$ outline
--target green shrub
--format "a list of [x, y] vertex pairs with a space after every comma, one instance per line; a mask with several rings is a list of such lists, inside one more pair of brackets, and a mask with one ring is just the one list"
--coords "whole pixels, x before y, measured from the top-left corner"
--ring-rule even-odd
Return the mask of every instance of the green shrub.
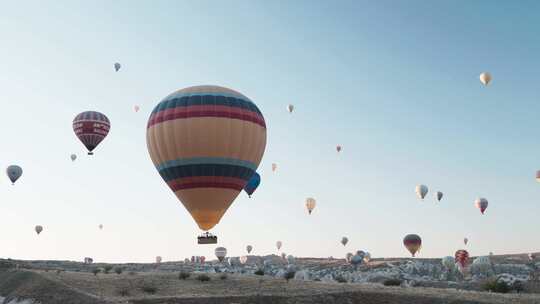
[[265, 273], [263, 269], [258, 269], [253, 273], [256, 275], [263, 276]]
[[219, 278], [222, 280], [226, 280], [228, 277], [229, 276], [225, 273], [221, 273], [223, 274], [220, 274]]
[[179, 279], [181, 280], [185, 280], [191, 276], [191, 273], [182, 271], [182, 272], [179, 273]]
[[113, 269], [113, 266], [109, 265], [106, 265], [103, 270], [104, 273], [107, 274]]
[[123, 272], [123, 269], [120, 267], [116, 267], [114, 270], [115, 273], [119, 275]]
[[206, 282], [211, 280], [211, 278], [206, 274], [199, 274], [196, 279], [202, 282]]
[[489, 279], [482, 284], [481, 287], [483, 290], [488, 291], [499, 293], [507, 293], [512, 290], [511, 289], [511, 288], [506, 282], [497, 280], [498, 279]]
[[335, 280], [340, 283], [347, 283], [347, 279], [342, 276], [343, 275], [339, 275], [335, 277]]
[[400, 286], [402, 283], [402, 281], [398, 279], [388, 279], [383, 282], [384, 287], [385, 286]]
[[295, 273], [297, 272], [294, 271], [287, 271], [284, 276], [284, 278], [285, 278], [287, 282], [295, 277]]
[[158, 289], [157, 287], [151, 284], [146, 285], [146, 284], [142, 286], [141, 289], [144, 293], [150, 294], [154, 294], [157, 293]]
[[92, 272], [95, 276], [102, 271], [101, 270], [101, 269], [96, 267], [97, 268], [93, 268], [92, 271]]

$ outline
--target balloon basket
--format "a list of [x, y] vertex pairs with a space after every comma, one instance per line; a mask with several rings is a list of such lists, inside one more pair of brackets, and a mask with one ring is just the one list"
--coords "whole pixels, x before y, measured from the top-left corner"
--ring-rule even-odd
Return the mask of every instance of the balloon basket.
[[217, 244], [217, 236], [215, 236], [207, 232], [207, 233], [204, 234], [198, 237], [198, 244]]

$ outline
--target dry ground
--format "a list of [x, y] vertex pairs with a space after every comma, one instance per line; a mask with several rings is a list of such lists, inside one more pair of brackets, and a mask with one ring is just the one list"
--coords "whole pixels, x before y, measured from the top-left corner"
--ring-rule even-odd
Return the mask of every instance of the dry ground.
[[[96, 276], [88, 273], [68, 272], [59, 273], [36, 271], [17, 271], [18, 275], [24, 275], [25, 280], [38, 281], [47, 286], [39, 291], [44, 295], [49, 293], [56, 294], [59, 289], [78, 295], [72, 299], [80, 297], [85, 301], [66, 302], [65, 299], [59, 302], [49, 296], [42, 304], [95, 303], [172, 304], [178, 303], [203, 304], [222, 303], [226, 304], [241, 303], [277, 304], [282, 303], [346, 303], [376, 304], [389, 303], [403, 304], [407, 303], [424, 304], [452, 303], [456, 304], [475, 303], [540, 303], [540, 295], [522, 295], [512, 294], [502, 295], [482, 292], [460, 291], [449, 289], [387, 287], [371, 284], [350, 284], [292, 281], [288, 283], [284, 280], [266, 277], [229, 275], [226, 280], [221, 280], [218, 274], [211, 275], [211, 282], [201, 282], [195, 279], [196, 273], [186, 280], [179, 280], [178, 274], [162, 273], [112, 274], [100, 274]], [[152, 295], [142, 290], [146, 287], [154, 287], [158, 290]], [[5, 289], [0, 279], [0, 292]], [[127, 291], [127, 295], [122, 296], [121, 291]]]

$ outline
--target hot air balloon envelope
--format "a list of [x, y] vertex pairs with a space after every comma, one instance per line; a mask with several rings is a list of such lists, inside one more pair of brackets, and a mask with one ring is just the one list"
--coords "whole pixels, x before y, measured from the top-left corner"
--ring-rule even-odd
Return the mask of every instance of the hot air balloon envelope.
[[[213, 228], [219, 221], [255, 172], [262, 158], [266, 144], [266, 126], [264, 118], [255, 104], [247, 97], [233, 90], [217, 86], [195, 86], [176, 91], [163, 99], [153, 110], [147, 123], [147, 145], [150, 156], [158, 172], [185, 207], [202, 230], [207, 231]], [[204, 239], [198, 239], [204, 243]]]
[[73, 123], [73, 129], [76, 135], [85, 146], [88, 150], [88, 155], [92, 155], [94, 150], [104, 138], [108, 135], [110, 128], [110, 122], [108, 118], [103, 114], [98, 112], [92, 111], [87, 111], [81, 113], [74, 118]]
[[418, 251], [419, 251], [422, 245], [422, 241], [420, 237], [418, 235], [414, 234], [409, 234], [404, 237], [403, 242], [404, 245], [411, 254], [414, 257], [417, 252]]
[[244, 190], [249, 196], [250, 198], [252, 194], [253, 194], [260, 184], [261, 180], [260, 175], [256, 172], [255, 172], [248, 182], [244, 188]]
[[16, 165], [10, 165], [6, 170], [6, 172], [8, 176], [12, 183], [13, 185], [22, 175], [23, 171], [21, 167]]

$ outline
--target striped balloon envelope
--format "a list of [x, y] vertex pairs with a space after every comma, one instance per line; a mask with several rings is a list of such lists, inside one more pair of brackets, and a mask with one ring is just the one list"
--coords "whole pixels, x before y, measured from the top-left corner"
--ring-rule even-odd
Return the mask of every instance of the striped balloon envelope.
[[88, 150], [88, 155], [93, 155], [93, 151], [99, 144], [108, 135], [110, 128], [110, 122], [108, 118], [103, 114], [95, 111], [87, 111], [79, 114], [74, 118], [73, 123], [73, 129], [76, 135], [85, 146]]
[[457, 250], [455, 254], [455, 262], [461, 266], [463, 268], [465, 268], [467, 266], [469, 259], [469, 254], [466, 250], [462, 249], [461, 250]]
[[262, 158], [266, 144], [266, 125], [263, 115], [250, 99], [236, 91], [218, 86], [195, 86], [179, 90], [164, 98], [153, 110], [147, 123], [147, 145], [151, 159], [161, 176], [190, 213], [200, 228], [206, 231], [211, 229], [216, 225], [255, 172]]

